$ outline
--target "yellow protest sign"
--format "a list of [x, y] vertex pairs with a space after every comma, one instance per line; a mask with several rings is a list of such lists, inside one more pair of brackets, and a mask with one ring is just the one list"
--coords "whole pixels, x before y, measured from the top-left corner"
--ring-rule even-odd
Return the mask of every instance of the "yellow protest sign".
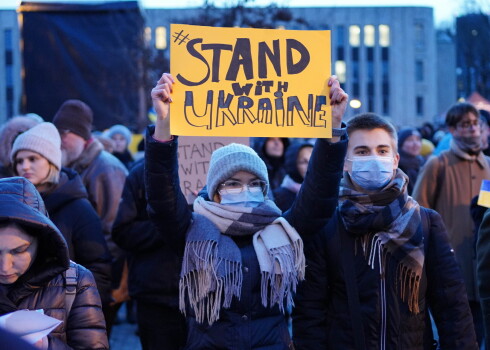
[[171, 133], [175, 135], [205, 136], [272, 137], [301, 137], [322, 138], [331, 137], [331, 109], [328, 95], [329, 89], [327, 82], [330, 75], [330, 31], [302, 31], [240, 28], [220, 28], [171, 24], [171, 72], [176, 81], [173, 88], [171, 112]]

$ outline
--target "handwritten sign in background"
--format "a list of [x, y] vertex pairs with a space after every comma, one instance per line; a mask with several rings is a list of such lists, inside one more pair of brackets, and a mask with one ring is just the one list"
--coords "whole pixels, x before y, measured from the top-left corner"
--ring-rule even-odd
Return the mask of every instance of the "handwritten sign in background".
[[180, 183], [181, 189], [190, 205], [193, 202], [197, 193], [201, 190], [206, 183], [206, 178], [209, 167], [209, 163], [212, 152], [216, 149], [234, 142], [243, 144], [249, 146], [249, 138], [213, 137], [197, 137], [193, 136], [185, 137], [179, 137], [178, 150], [179, 172]]
[[265, 137], [304, 137], [323, 138], [331, 136], [331, 109], [329, 105], [327, 80], [330, 75], [330, 31], [299, 31], [266, 29], [222, 28], [171, 24], [171, 72], [175, 79], [172, 110], [171, 133], [175, 135]]

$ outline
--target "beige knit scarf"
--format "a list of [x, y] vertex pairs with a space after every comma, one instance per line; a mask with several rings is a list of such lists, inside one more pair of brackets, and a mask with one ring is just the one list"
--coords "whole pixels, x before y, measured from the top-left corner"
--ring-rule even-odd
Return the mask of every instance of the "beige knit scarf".
[[277, 304], [280, 310], [284, 313], [284, 301], [289, 308], [293, 306], [293, 296], [298, 282], [304, 279], [305, 263], [302, 240], [297, 232], [284, 218], [280, 217], [280, 211], [272, 201], [267, 200], [256, 208], [223, 205], [198, 197], [194, 203], [194, 212], [193, 223], [187, 235], [180, 280], [180, 309], [185, 314], [187, 301], [194, 312], [199, 323], [206, 321], [210, 325], [218, 320], [221, 307], [229, 308], [234, 297], [240, 300], [243, 277], [240, 250], [231, 237], [236, 236], [253, 236], [253, 244], [260, 267], [261, 277], [261, 298], [263, 307], [272, 307]]

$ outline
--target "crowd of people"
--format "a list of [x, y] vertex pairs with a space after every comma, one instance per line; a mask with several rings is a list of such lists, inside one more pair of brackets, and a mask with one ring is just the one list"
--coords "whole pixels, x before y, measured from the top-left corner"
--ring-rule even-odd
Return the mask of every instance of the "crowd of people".
[[[179, 186], [178, 136], [170, 133], [170, 111], [174, 78], [165, 72], [151, 92], [157, 122], [147, 128], [142, 143], [144, 158], [128, 150], [133, 135], [125, 125], [115, 125], [102, 132], [93, 132], [93, 113], [89, 105], [79, 100], [65, 100], [49, 123], [34, 114], [12, 117], [0, 129], [0, 317], [19, 310], [38, 310], [63, 322], [32, 346], [43, 349], [108, 349], [111, 332], [122, 302], [135, 313], [142, 350], [220, 349], [484, 349], [490, 335], [490, 241], [490, 212], [477, 204], [482, 180], [490, 180], [489, 114], [467, 103], [457, 103], [448, 109], [445, 127], [438, 130], [428, 123], [419, 128], [396, 129], [391, 122], [371, 112], [344, 119], [348, 98], [334, 75], [329, 79], [333, 137], [316, 139], [251, 138], [251, 146], [233, 143], [215, 150], [209, 162], [206, 184], [190, 207]], [[0, 342], [20, 344], [14, 335], [0, 331]]]

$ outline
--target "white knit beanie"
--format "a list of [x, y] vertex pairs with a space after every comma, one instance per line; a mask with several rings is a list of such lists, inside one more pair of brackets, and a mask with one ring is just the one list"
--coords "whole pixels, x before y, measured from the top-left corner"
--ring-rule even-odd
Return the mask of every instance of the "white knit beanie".
[[219, 185], [231, 177], [231, 176], [240, 171], [245, 171], [256, 175], [259, 179], [264, 181], [269, 185], [267, 168], [264, 162], [252, 148], [241, 144], [233, 143], [215, 150], [211, 156], [209, 167], [207, 174], [207, 189], [209, 198], [212, 199]]
[[27, 150], [38, 153], [45, 158], [59, 170], [61, 169], [61, 141], [59, 133], [55, 126], [51, 123], [47, 122], [43, 122], [35, 126], [21, 134], [15, 139], [10, 155], [13, 164], [17, 153], [22, 150]]

